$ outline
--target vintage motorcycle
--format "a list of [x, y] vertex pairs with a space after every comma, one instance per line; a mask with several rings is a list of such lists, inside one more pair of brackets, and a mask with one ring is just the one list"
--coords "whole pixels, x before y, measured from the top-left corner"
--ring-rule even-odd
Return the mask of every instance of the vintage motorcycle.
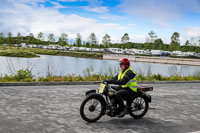
[[[114, 98], [116, 91], [117, 91], [115, 86], [111, 86], [109, 85], [105, 82], [104, 82], [100, 84], [100, 88], [96, 90], [92, 90], [88, 91], [85, 93], [86, 97], [83, 101], [80, 107], [80, 114], [83, 119], [88, 122], [95, 122], [100, 119], [103, 115], [107, 115], [111, 117], [115, 117], [120, 113], [119, 110], [120, 110], [118, 105], [114, 104]], [[139, 85], [138, 88], [138, 92], [126, 99], [126, 114], [130, 114], [134, 119], [138, 119], [144, 116], [147, 112], [149, 107], [149, 103], [151, 102], [151, 96], [148, 94], [146, 93], [149, 91], [153, 91], [153, 87], [149, 86], [145, 86]]]

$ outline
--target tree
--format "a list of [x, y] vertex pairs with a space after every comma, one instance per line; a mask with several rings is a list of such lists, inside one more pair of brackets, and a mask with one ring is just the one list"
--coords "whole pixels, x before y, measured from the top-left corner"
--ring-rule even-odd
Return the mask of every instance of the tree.
[[16, 39], [17, 44], [20, 44], [22, 40], [22, 37], [20, 33], [18, 31]]
[[111, 39], [109, 35], [107, 34], [106, 33], [102, 40], [102, 44], [107, 47], [109, 47], [111, 43]]
[[121, 43], [125, 44], [122, 46], [124, 50], [126, 46], [126, 45], [129, 41], [130, 39], [128, 33], [125, 33], [121, 39]]
[[157, 36], [155, 32], [154, 31], [150, 31], [148, 34], [147, 38], [146, 39], [147, 42], [150, 43], [154, 43], [154, 42], [157, 38]]
[[35, 38], [34, 40], [34, 35], [35, 34], [31, 33], [27, 36], [27, 43], [30, 44], [34, 44], [35, 42], [34, 43]]
[[79, 48], [82, 44], [82, 42], [80, 33], [78, 33], [76, 39], [76, 44]]
[[193, 46], [195, 46], [195, 38], [193, 37], [191, 37], [190, 45]]
[[190, 44], [189, 40], [188, 39], [185, 43], [185, 46], [189, 46]]
[[132, 47], [132, 43], [130, 42], [128, 42], [126, 48], [131, 49]]
[[53, 42], [55, 42], [54, 34], [52, 33], [51, 32], [48, 36], [48, 41]]
[[180, 34], [178, 32], [174, 32], [172, 36], [171, 37], [171, 41], [173, 42], [180, 43], [179, 36], [180, 38]]
[[62, 46], [66, 45], [68, 40], [68, 35], [66, 33], [62, 33], [60, 37], [59, 38], [58, 44]]
[[44, 41], [44, 37], [42, 36], [44, 36], [42, 32], [40, 32], [39, 34], [38, 32], [38, 37], [37, 37], [40, 41]]
[[11, 45], [12, 45], [13, 42], [12, 37], [12, 33], [10, 32], [8, 32], [8, 44]]
[[3, 44], [4, 42], [5, 37], [3, 33], [0, 33], [0, 44]]
[[198, 46], [200, 46], [200, 36], [198, 39]]
[[152, 49], [158, 50], [159, 48], [160, 50], [163, 49], [163, 43], [162, 39], [158, 38], [160, 39], [157, 39], [154, 41]]
[[146, 42], [144, 44], [144, 49], [147, 50], [147, 49], [151, 50], [152, 48], [152, 43]]
[[4, 38], [4, 34], [2, 33], [0, 33], [0, 38]]
[[180, 34], [178, 32], [174, 32], [172, 36], [171, 37], [170, 50], [173, 51], [181, 49], [180, 48], [180, 39], [179, 41]]
[[125, 44], [130, 40], [128, 33], [125, 33], [121, 39], [121, 42]]
[[91, 33], [88, 39], [88, 42], [90, 46], [98, 45], [97, 44], [97, 39], [95, 34], [93, 33]]
[[181, 50], [184, 52], [190, 51], [189, 50], [190, 44], [189, 40], [187, 40], [184, 45], [183, 45]]

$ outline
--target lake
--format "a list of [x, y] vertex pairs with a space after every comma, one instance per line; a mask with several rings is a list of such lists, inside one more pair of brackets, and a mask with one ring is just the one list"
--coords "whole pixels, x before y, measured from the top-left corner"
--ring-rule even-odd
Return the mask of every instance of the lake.
[[[103, 60], [95, 59], [81, 58], [65, 56], [40, 55], [40, 58], [28, 58], [8, 57], [0, 56], [0, 73], [1, 75], [8, 74], [13, 74], [17, 72], [17, 70], [22, 69], [30, 69], [35, 77], [37, 77], [46, 76], [48, 72], [49, 73], [53, 75], [58, 75], [62, 76], [70, 74], [80, 75], [84, 75], [87, 68], [90, 68], [90, 72], [93, 68], [93, 73], [113, 73], [117, 72], [118, 69], [119, 71], [119, 65], [118, 61], [112, 60]], [[161, 64], [148, 63], [140, 62], [131, 62], [131, 66], [136, 73], [144, 73], [145, 75], [148, 73], [156, 74], [160, 74], [164, 76], [169, 76], [175, 74], [179, 74], [182, 76], [188, 76], [200, 71], [200, 67], [198, 66], [179, 65]]]

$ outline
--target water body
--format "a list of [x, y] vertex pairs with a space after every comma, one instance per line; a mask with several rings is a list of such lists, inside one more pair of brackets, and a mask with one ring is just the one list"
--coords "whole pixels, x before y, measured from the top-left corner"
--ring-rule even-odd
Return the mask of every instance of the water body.
[[[70, 74], [80, 75], [84, 75], [84, 71], [88, 68], [93, 68], [93, 73], [109, 73], [111, 68], [113, 73], [119, 69], [118, 61], [112, 60], [106, 60], [92, 59], [82, 58], [63, 56], [40, 55], [40, 58], [26, 58], [10, 57], [6, 57], [0, 56], [0, 75], [16, 73], [18, 69], [30, 69], [35, 77], [38, 77], [45, 76], [49, 73], [55, 75], [62, 76]], [[182, 76], [187, 76], [192, 75], [197, 72], [200, 72], [200, 67], [198, 66], [179, 65], [161, 64], [148, 63], [140, 62], [131, 62], [131, 67], [138, 73], [143, 73], [146, 75], [149, 71], [153, 74], [160, 74], [164, 76], [169, 76], [174, 74], [178, 74]]]

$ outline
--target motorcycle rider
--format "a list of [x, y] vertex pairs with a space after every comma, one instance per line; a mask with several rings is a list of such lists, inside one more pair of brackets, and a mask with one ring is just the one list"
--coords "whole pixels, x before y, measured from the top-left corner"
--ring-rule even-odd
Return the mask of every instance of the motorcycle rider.
[[103, 80], [109, 84], [114, 84], [119, 85], [119, 86], [114, 98], [114, 101], [119, 104], [120, 114], [118, 116], [119, 118], [124, 117], [127, 111], [126, 110], [123, 100], [127, 100], [128, 98], [129, 97], [133, 95], [137, 92], [137, 87], [136, 74], [132, 69], [130, 66], [130, 62], [127, 58], [123, 58], [119, 60], [119, 64], [121, 69], [117, 75], [114, 78], [110, 79]]

